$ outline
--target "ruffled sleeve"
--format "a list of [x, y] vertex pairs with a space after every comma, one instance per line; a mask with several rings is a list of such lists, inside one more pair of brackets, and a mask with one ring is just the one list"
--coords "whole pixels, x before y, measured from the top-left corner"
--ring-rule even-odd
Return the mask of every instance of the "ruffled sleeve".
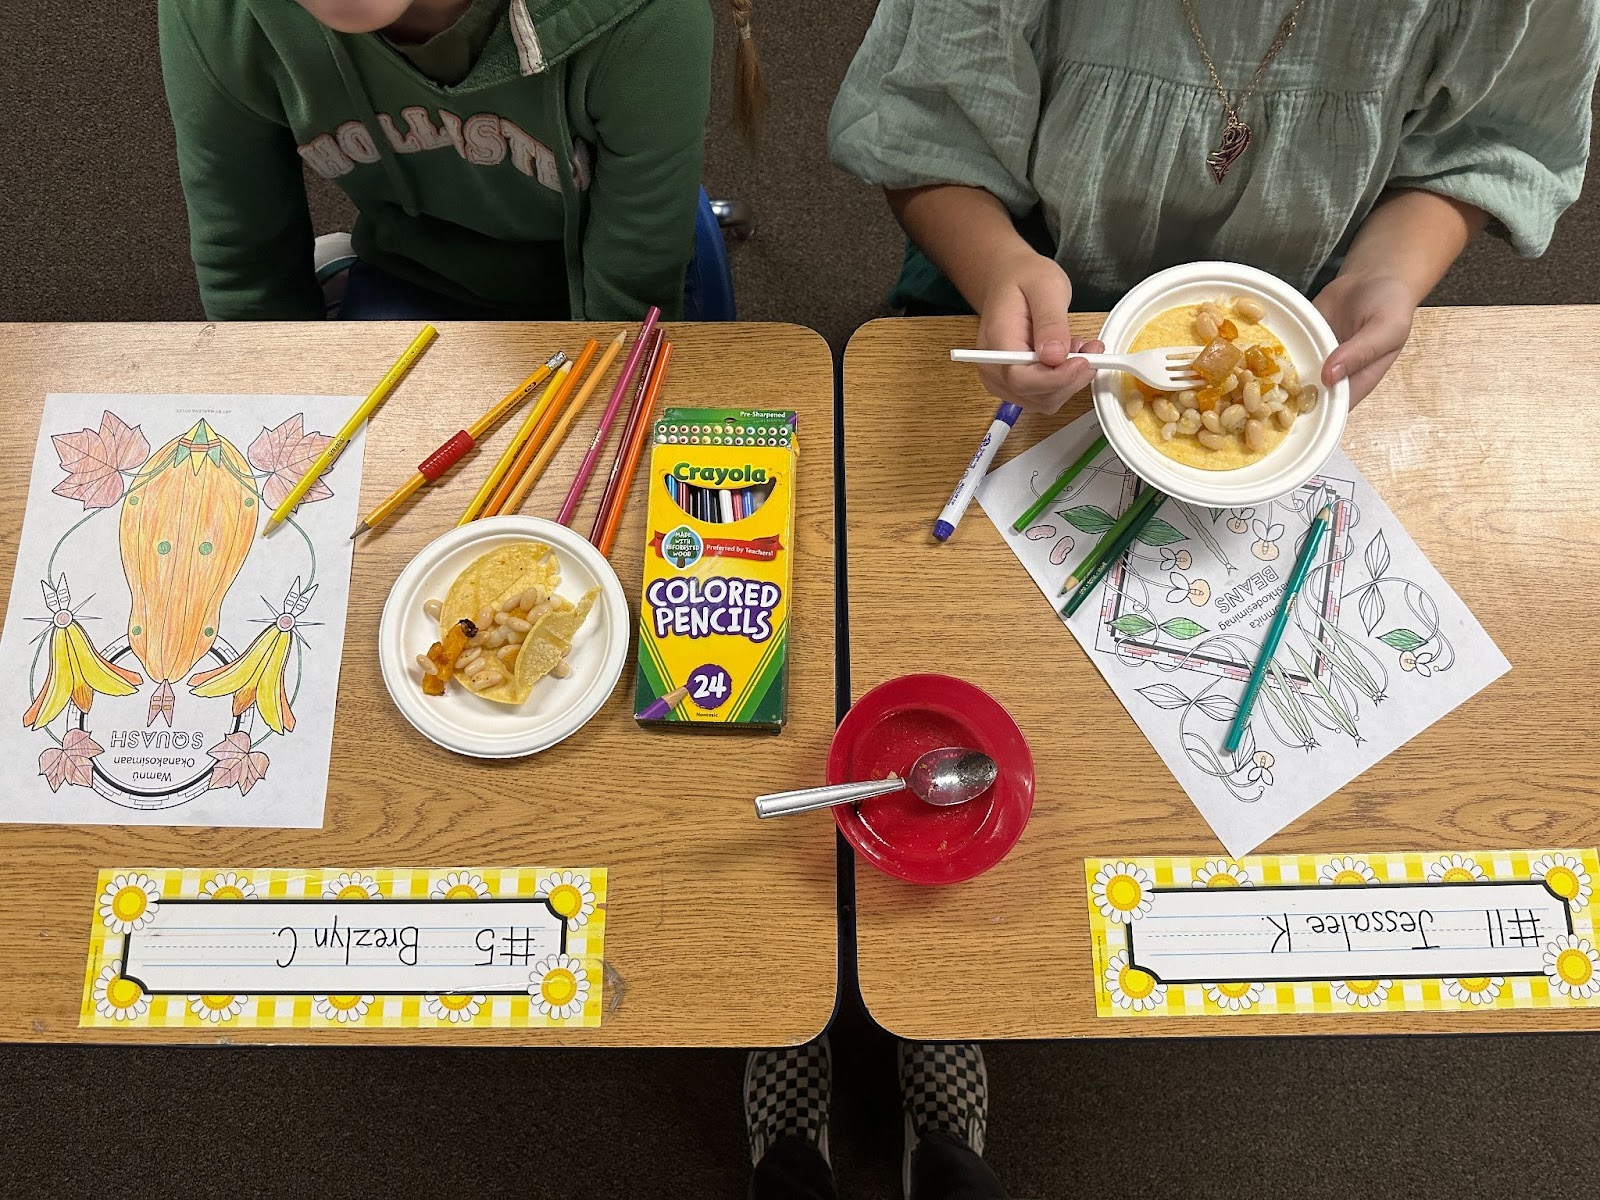
[[1475, 205], [1490, 214], [1493, 229], [1525, 257], [1543, 253], [1558, 217], [1578, 197], [1588, 154], [1591, 98], [1600, 51], [1594, 0], [1533, 0], [1487, 3], [1470, 2], [1443, 6], [1440, 15], [1447, 29], [1419, 105], [1409, 116], [1388, 186], [1423, 189]]
[[829, 120], [829, 151], [836, 164], [867, 182], [892, 189], [950, 182], [987, 189], [1019, 216], [1034, 207], [1039, 199], [1029, 179], [1030, 156], [1040, 110], [1041, 82], [1035, 44], [1045, 0], [883, 0], [845, 79]]

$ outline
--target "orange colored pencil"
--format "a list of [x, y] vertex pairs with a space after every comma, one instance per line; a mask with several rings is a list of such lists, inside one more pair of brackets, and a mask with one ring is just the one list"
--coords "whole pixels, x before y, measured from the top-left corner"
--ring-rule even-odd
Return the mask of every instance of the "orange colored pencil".
[[573, 364], [569, 361], [561, 364], [554, 377], [550, 379], [538, 401], [530, 410], [463, 512], [458, 522], [458, 527], [479, 518], [484, 503], [504, 478], [518, 454], [551, 407], [572, 373]]
[[522, 473], [535, 456], [544, 438], [556, 422], [598, 349], [598, 342], [591, 337], [582, 349], [572, 371], [537, 425], [522, 442], [514, 459], [478, 513], [479, 518], [499, 515]]
[[641, 402], [642, 412], [633, 438], [625, 449], [626, 455], [615, 493], [596, 544], [602, 555], [608, 555], [626, 505], [627, 496], [645, 445], [649, 443], [656, 402], [662, 387], [672, 352], [672, 344], [663, 340]]
[[627, 331], [619, 332], [606, 349], [579, 393], [568, 407], [500, 510], [501, 514], [511, 513], [518, 509], [562, 443], [571, 426], [602, 380], [619, 354], [627, 338]]

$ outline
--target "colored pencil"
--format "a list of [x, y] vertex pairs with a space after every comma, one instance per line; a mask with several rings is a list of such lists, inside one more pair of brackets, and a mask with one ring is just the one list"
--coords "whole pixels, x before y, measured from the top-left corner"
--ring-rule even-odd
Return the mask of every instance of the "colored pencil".
[[1059, 475], [1056, 479], [1012, 525], [1014, 532], [1024, 532], [1094, 458], [1107, 448], [1107, 439], [1102, 433], [1075, 462]]
[[666, 718], [672, 711], [688, 694], [688, 686], [681, 686], [653, 702], [637, 714], [636, 720], [658, 720]]
[[1129, 524], [1096, 565], [1085, 577], [1062, 610], [1063, 614], [1069, 617], [1075, 614], [1104, 578], [1110, 572], [1156, 514], [1168, 497], [1163, 493], [1150, 488], [1151, 501], [1143, 506], [1142, 512]]
[[501, 514], [511, 513], [518, 509], [562, 444], [568, 432], [620, 352], [626, 338], [626, 333], [619, 333], [601, 355], [589, 377], [564, 411], [505, 501], [497, 511]]
[[639, 460], [649, 442], [656, 404], [662, 388], [672, 353], [672, 343], [661, 341], [654, 359], [647, 380], [645, 393], [640, 403], [641, 415], [633, 436], [628, 445], [628, 451], [607, 516], [607, 522], [596, 545], [603, 554], [607, 554], [615, 538]]
[[637, 383], [609, 475], [603, 489], [589, 537], [592, 544], [598, 545], [599, 534], [608, 522], [629, 448], [637, 433], [644, 411], [644, 400], [663, 342], [662, 332], [658, 327], [651, 333], [637, 378]]
[[459, 431], [442, 444], [419, 465], [415, 473], [360, 521], [351, 536], [351, 540], [383, 523], [407, 499], [427, 483], [438, 481], [504, 417], [531, 394], [563, 364], [566, 355], [558, 350], [501, 400], [466, 429]]
[[261, 532], [263, 537], [269, 534], [293, 512], [306, 494], [342, 453], [356, 433], [391, 394], [438, 336], [438, 332], [431, 324], [425, 326], [358, 407], [269, 517]]
[[1140, 519], [1146, 508], [1162, 494], [1148, 486], [1108, 530], [1103, 534], [1090, 551], [1077, 565], [1062, 586], [1058, 595], [1064, 594], [1071, 590], [1090, 574], [1129, 526]]
[[599, 350], [598, 342], [591, 338], [586, 343], [561, 388], [555, 394], [551, 404], [519, 447], [517, 455], [504, 475], [483, 505], [478, 516], [486, 517], [499, 514], [520, 477], [534, 457], [580, 384], [583, 375]]
[[580, 463], [557, 518], [559, 524], [568, 525], [582, 500], [586, 487], [603, 450], [613, 424], [641, 363], [660, 314], [658, 307], [650, 306], [617, 379], [607, 405], [603, 411], [592, 442]]
[[1265, 638], [1224, 743], [1224, 752], [1231, 754], [1237, 749], [1275, 654], [1286, 628], [1295, 602], [1307, 576], [1317, 550], [1330, 525], [1332, 517], [1331, 506], [1324, 505], [1313, 522], [1282, 597], [1274, 620]]
[[531, 410], [467, 506], [458, 522], [458, 527], [476, 519], [488, 498], [503, 480], [517, 456], [534, 430], [549, 410], [556, 396], [560, 394], [574, 367], [570, 361], [563, 363], [549, 382], [539, 400]]

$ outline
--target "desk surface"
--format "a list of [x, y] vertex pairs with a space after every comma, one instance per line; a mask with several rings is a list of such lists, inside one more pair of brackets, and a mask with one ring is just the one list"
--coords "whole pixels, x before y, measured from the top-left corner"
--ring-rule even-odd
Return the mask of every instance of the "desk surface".
[[[826, 812], [758, 824], [749, 797], [819, 780], [834, 724], [832, 361], [821, 337], [796, 325], [669, 325], [675, 352], [663, 404], [779, 406], [799, 410], [803, 468], [797, 516], [790, 723], [781, 735], [702, 736], [640, 731], [632, 721], [632, 660], [610, 702], [578, 736], [532, 759], [501, 763], [461, 759], [434, 746], [406, 725], [383, 688], [375, 650], [379, 614], [392, 581], [417, 550], [451, 526], [517, 421], [511, 420], [446, 479], [356, 546], [324, 828], [318, 830], [0, 825], [0, 855], [9, 894], [30, 897], [27, 909], [14, 910], [0, 984], [0, 1040], [461, 1042], [608, 1045], [772, 1045], [805, 1041], [823, 1028], [835, 1007], [837, 954], [833, 823]], [[344, 866], [567, 865], [609, 868], [606, 957], [627, 982], [623, 1003], [592, 1030], [310, 1030], [79, 1030], [77, 1019], [98, 868], [109, 866]], [[364, 394], [416, 331], [411, 325], [0, 325], [0, 403], [14, 432], [0, 444], [0, 589], [10, 588], [41, 404], [47, 392]], [[445, 435], [488, 407], [558, 347], [574, 354], [589, 333], [605, 339], [619, 326], [441, 323], [441, 337], [368, 429], [362, 511], [390, 492]], [[590, 404], [522, 511], [553, 518], [604, 405]], [[633, 608], [638, 602], [644, 525], [643, 491], [636, 487], [611, 557]], [[596, 479], [573, 527], [588, 529], [601, 485]], [[707, 913], [720, 926], [715, 940], [704, 933]]]
[[[1218, 854], [1214, 835], [976, 504], [950, 545], [934, 545], [927, 531], [994, 412], [972, 368], [948, 362], [948, 349], [973, 343], [972, 319], [874, 321], [854, 335], [844, 361], [851, 698], [898, 674], [939, 670], [980, 684], [1010, 709], [1034, 750], [1037, 788], [1031, 823], [1005, 862], [979, 879], [953, 888], [918, 889], [862, 865], [856, 873], [859, 979], [868, 1010], [894, 1033], [920, 1039], [1151, 1035], [1513, 1031], [1600, 1028], [1600, 1009], [1455, 1013], [1097, 1020], [1082, 859], [1097, 856]], [[1594, 468], [1600, 412], [1565, 376], [1600, 369], [1600, 308], [1426, 309], [1382, 388], [1354, 411], [1342, 445], [1513, 663], [1514, 670], [1265, 843], [1262, 854], [1597, 845], [1600, 840], [1600, 708], [1593, 695], [1600, 641], [1593, 596], [1600, 572]], [[1086, 395], [1052, 417], [1025, 416], [1001, 453], [1001, 463], [1084, 412]], [[1552, 550], [1574, 559], [1573, 571], [1541, 578], [1535, 609], [1528, 578]], [[951, 598], [981, 600], [982, 620], [953, 621]], [[1100, 317], [1074, 316], [1075, 332], [1093, 333]]]

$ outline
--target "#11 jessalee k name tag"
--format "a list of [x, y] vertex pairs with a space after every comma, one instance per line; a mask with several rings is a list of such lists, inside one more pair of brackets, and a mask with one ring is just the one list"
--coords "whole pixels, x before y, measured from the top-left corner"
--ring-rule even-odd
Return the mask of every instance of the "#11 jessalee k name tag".
[[298, 870], [222, 868], [102, 869], [99, 876], [79, 1024], [90, 1028], [182, 1027], [348, 1028], [593, 1027], [601, 1024], [606, 870], [565, 868]]
[[1366, 1013], [1600, 1006], [1600, 947], [1595, 946], [1595, 884], [1600, 868], [1595, 849], [1544, 849], [1317, 856], [1257, 856], [1232, 859], [1145, 858], [1085, 860], [1098, 1015], [1102, 1017], [1213, 1016], [1243, 1013]]

